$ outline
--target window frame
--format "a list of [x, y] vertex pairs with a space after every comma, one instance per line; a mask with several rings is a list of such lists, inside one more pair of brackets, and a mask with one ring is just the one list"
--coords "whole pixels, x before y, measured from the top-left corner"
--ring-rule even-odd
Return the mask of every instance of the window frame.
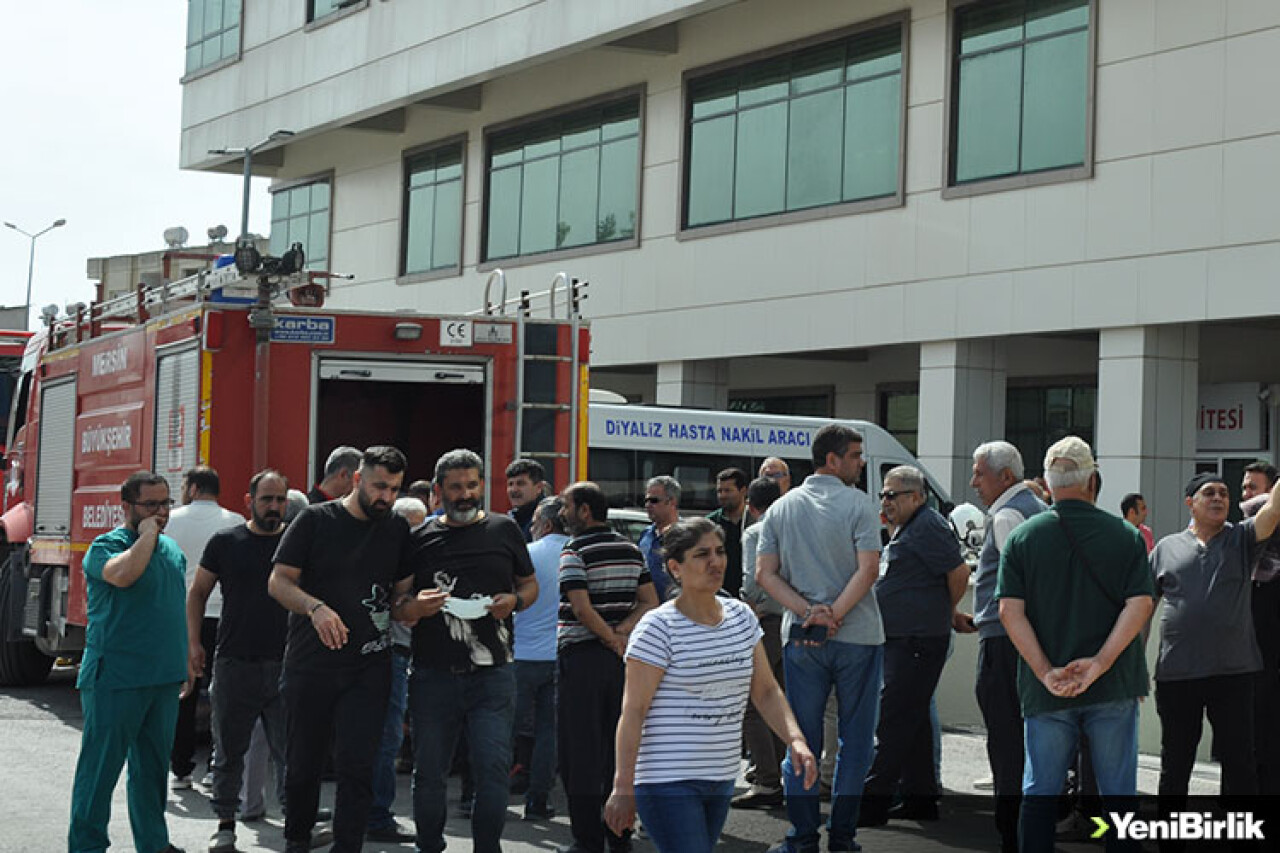
[[[237, 47], [234, 56], [226, 57], [212, 63], [190, 71], [185, 71], [185, 60], [186, 50], [192, 46], [185, 43], [184, 35], [184, 72], [178, 81], [181, 85], [198, 79], [241, 61], [244, 49], [244, 26], [245, 4], [244, 0], [231, 0], [237, 2], [240, 8], [238, 25], [239, 35]], [[191, 0], [186, 1], [188, 16], [190, 16]]]
[[[647, 85], [643, 83], [485, 126], [481, 131], [482, 147], [481, 156], [482, 184], [481, 188], [477, 272], [485, 272], [500, 268], [508, 268], [640, 248], [643, 225], [643, 195], [647, 94]], [[488, 232], [491, 181], [490, 156], [494, 137], [516, 129], [598, 107], [622, 103], [631, 99], [637, 100], [637, 148], [635, 197], [636, 201], [636, 228], [631, 238], [491, 259], [488, 255]]]
[[[677, 241], [710, 237], [733, 233], [901, 207], [906, 205], [907, 157], [907, 115], [909, 104], [911, 25], [909, 9], [880, 16], [845, 27], [812, 35], [804, 38], [686, 70], [681, 78], [681, 110], [679, 162], [680, 190], [677, 200]], [[835, 44], [856, 35], [896, 24], [900, 26], [902, 55], [899, 115], [898, 180], [894, 194], [872, 199], [836, 202], [793, 211], [787, 211], [718, 223], [693, 226], [687, 225], [689, 201], [692, 100], [690, 96], [691, 85], [707, 77], [828, 44]]]
[[1098, 0], [1085, 0], [1089, 13], [1087, 37], [1084, 142], [1084, 160], [1081, 165], [975, 180], [961, 184], [955, 184], [953, 175], [957, 128], [954, 114], [958, 103], [957, 88], [959, 84], [957, 69], [959, 54], [957, 12], [967, 7], [991, 0], [948, 0], [947, 8], [944, 105], [943, 116], [942, 177], [941, 198], [962, 198], [998, 192], [1088, 179], [1093, 176], [1095, 157], [1095, 135], [1098, 21]]
[[[400, 200], [401, 204], [399, 229], [400, 243], [396, 284], [406, 285], [458, 276], [462, 272], [466, 247], [466, 219], [468, 167], [468, 134], [465, 132], [404, 150], [401, 155], [402, 171]], [[459, 214], [459, 233], [458, 262], [455, 266], [413, 273], [407, 272], [407, 259], [409, 244], [409, 190], [410, 164], [413, 159], [445, 149], [455, 145], [460, 146], [461, 186]]]
[[[274, 198], [276, 194], [293, 190], [305, 186], [322, 182], [328, 183], [330, 196], [329, 205], [326, 265], [325, 269], [332, 269], [333, 251], [334, 217], [334, 211], [336, 203], [336, 174], [334, 170], [328, 170], [305, 176], [280, 182], [269, 187], [268, 190], [274, 206]], [[307, 264], [312, 260], [305, 244], [303, 249], [307, 256]], [[270, 233], [267, 238], [270, 245]]]
[[306, 0], [304, 7], [305, 16], [304, 27], [305, 33], [337, 21], [369, 8], [369, 0], [357, 0], [345, 8], [338, 8], [324, 15], [315, 17], [315, 0]]

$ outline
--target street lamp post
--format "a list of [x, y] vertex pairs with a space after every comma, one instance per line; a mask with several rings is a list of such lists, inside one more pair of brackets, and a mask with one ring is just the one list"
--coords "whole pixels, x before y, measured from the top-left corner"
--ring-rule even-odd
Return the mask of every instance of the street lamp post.
[[30, 243], [28, 271], [24, 309], [24, 320], [26, 329], [30, 331], [30, 314], [34, 259], [35, 243], [38, 238], [51, 230], [64, 226], [66, 222], [64, 218], [59, 218], [46, 228], [33, 234], [8, 221], [3, 222], [5, 226], [20, 233], [29, 238]]
[[239, 236], [242, 240], [249, 235], [249, 216], [252, 170], [252, 161], [254, 153], [273, 142], [294, 136], [294, 132], [286, 130], [277, 130], [269, 135], [265, 140], [254, 145], [236, 149], [211, 149], [208, 153], [219, 155], [238, 155], [243, 157], [243, 182], [241, 227]]

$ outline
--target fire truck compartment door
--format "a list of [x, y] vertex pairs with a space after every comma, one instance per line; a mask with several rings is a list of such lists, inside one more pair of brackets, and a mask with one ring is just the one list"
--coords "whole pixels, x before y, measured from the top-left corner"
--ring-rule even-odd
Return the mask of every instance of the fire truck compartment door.
[[351, 359], [324, 359], [318, 367], [321, 380], [333, 379], [359, 381], [462, 384], [483, 384], [485, 380], [485, 369], [483, 365], [465, 364], [446, 364], [430, 362], [370, 361]]
[[169, 482], [171, 499], [179, 500], [183, 473], [198, 463], [199, 391], [199, 348], [192, 346], [186, 346], [180, 349], [160, 353], [157, 361], [155, 421], [154, 470]]
[[41, 399], [39, 451], [35, 524], [36, 534], [70, 536], [75, 450], [76, 402], [76, 382], [72, 379], [43, 386]]

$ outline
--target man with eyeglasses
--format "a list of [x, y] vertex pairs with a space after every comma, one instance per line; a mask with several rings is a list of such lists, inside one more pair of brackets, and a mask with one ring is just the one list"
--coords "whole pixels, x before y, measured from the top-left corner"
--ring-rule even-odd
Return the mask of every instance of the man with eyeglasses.
[[274, 556], [274, 565], [267, 591], [291, 613], [285, 658], [283, 687], [289, 736], [286, 764], [286, 853], [309, 850], [317, 811], [324, 758], [332, 739], [336, 747], [334, 765], [338, 778], [333, 827], [335, 853], [361, 850], [372, 799], [372, 775], [391, 686], [391, 603], [394, 584], [414, 571], [409, 524], [391, 511], [408, 463], [402, 451], [390, 446], [367, 448], [353, 477], [353, 490], [343, 498], [309, 506], [287, 527]]
[[1166, 598], [1161, 618], [1160, 650], [1156, 666], [1156, 707], [1162, 726], [1161, 771], [1158, 792], [1172, 809], [1186, 795], [1206, 712], [1213, 730], [1214, 741], [1222, 769], [1222, 793], [1227, 796], [1255, 795], [1258, 783], [1253, 751], [1254, 724], [1272, 726], [1273, 720], [1253, 720], [1253, 686], [1262, 663], [1251, 616], [1251, 573], [1257, 552], [1272, 536], [1280, 520], [1280, 484], [1274, 485], [1264, 506], [1252, 517], [1235, 524], [1226, 521], [1232, 498], [1225, 482], [1217, 474], [1201, 473], [1192, 478], [1185, 488], [1185, 501], [1191, 512], [1191, 526], [1161, 539], [1150, 557], [1158, 595]]
[[758, 471], [758, 476], [772, 479], [778, 484], [781, 494], [785, 494], [791, 488], [791, 476], [788, 464], [779, 457], [768, 457], [762, 462]]
[[[959, 543], [947, 520], [926, 502], [924, 474], [917, 468], [905, 464], [887, 472], [880, 495], [881, 511], [895, 532], [881, 553], [880, 574], [874, 588], [885, 630], [884, 677], [876, 735], [876, 753], [867, 777], [859, 823], [868, 826], [883, 825], [888, 819], [931, 820], [938, 819], [938, 794], [929, 706], [945, 663], [952, 627], [967, 633], [977, 630], [955, 610], [967, 587], [969, 570], [960, 553]], [[902, 804], [890, 809], [896, 791], [902, 794]]]
[[137, 472], [121, 485], [124, 524], [94, 539], [82, 561], [88, 600], [86, 644], [77, 681], [83, 710], [82, 738], [72, 795], [68, 848], [73, 853], [104, 850], [111, 844], [107, 833], [112, 795], [124, 764], [128, 763], [128, 805], [135, 848], [141, 851], [177, 851], [170, 843], [165, 821], [166, 775], [182, 682], [186, 679], [187, 634], [184, 616], [185, 558], [175, 541], [161, 534], [168, 522], [171, 503], [167, 480], [151, 472]]
[[[190, 592], [206, 545], [215, 532], [245, 524], [244, 517], [219, 505], [220, 477], [212, 467], [200, 465], [187, 470], [183, 476], [181, 490], [182, 507], [175, 507], [164, 530], [181, 548], [186, 559], [186, 587]], [[190, 789], [195, 765], [197, 707], [201, 692], [209, 687], [207, 678], [203, 678], [188, 690], [180, 701], [179, 711], [170, 763], [173, 776], [171, 785], [174, 790]], [[215, 648], [222, 605], [222, 592], [215, 588], [207, 600], [198, 639], [203, 647], [211, 651]], [[209, 763], [211, 769], [217, 750], [215, 735]]]
[[667, 573], [661, 547], [662, 536], [669, 527], [679, 520], [678, 508], [682, 485], [672, 476], [661, 475], [652, 478], [647, 482], [644, 503], [645, 510], [652, 523], [644, 530], [638, 543], [654, 586], [659, 602], [665, 601], [671, 593], [672, 581]]
[[[207, 848], [213, 853], [235, 850], [235, 826], [245, 758], [256, 722], [263, 721], [266, 742], [277, 769], [277, 794], [283, 793], [285, 758], [285, 715], [278, 689], [287, 629], [287, 612], [266, 592], [273, 556], [284, 528], [283, 517], [288, 498], [288, 483], [281, 473], [268, 468], [252, 476], [245, 499], [250, 521], [219, 531], [209, 538], [187, 597], [190, 685], [211, 670], [211, 724], [218, 747], [213, 764], [213, 809], [220, 823]], [[201, 616], [214, 589], [222, 590], [224, 604], [217, 635], [216, 655], [210, 666], [205, 659], [209, 652], [201, 641]]]

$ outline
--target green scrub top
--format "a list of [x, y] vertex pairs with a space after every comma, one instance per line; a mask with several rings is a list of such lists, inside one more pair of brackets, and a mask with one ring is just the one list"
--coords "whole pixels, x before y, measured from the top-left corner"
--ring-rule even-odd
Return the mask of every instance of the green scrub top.
[[108, 560], [132, 547], [139, 534], [123, 526], [96, 537], [83, 559], [83, 569], [87, 584], [88, 620], [85, 649], [77, 683], [78, 688], [116, 689], [183, 683], [187, 676], [187, 636], [185, 616], [185, 557], [176, 542], [162, 533], [147, 567], [133, 585], [122, 589], [103, 580], [103, 570]]

